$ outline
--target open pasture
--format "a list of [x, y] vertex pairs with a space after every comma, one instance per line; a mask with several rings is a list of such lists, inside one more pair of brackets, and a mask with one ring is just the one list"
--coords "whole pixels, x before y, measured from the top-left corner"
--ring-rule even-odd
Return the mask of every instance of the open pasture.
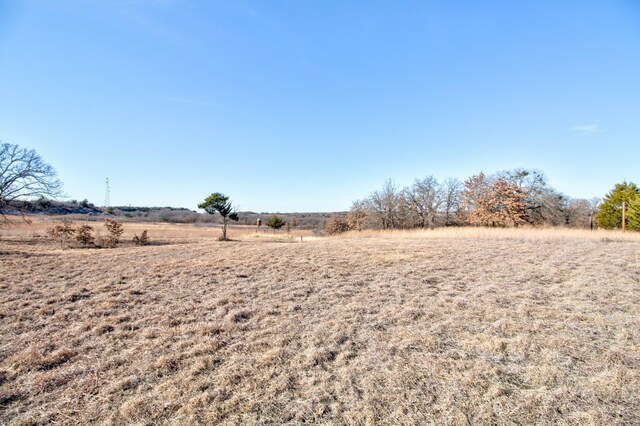
[[231, 229], [232, 242], [218, 242], [213, 229], [182, 225], [125, 223], [125, 239], [148, 228], [152, 246], [105, 249], [65, 249], [43, 238], [47, 225], [34, 222], [1, 232], [0, 249], [0, 424], [300, 424], [638, 424], [640, 419], [640, 240], [637, 234], [555, 230], [448, 229], [418, 232], [363, 232], [328, 238], [280, 234]]

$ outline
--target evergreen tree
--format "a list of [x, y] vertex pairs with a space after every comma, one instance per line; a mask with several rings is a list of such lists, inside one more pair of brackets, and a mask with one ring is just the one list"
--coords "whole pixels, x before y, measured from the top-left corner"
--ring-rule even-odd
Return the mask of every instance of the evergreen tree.
[[213, 216], [217, 212], [223, 217], [223, 233], [222, 240], [227, 241], [227, 223], [229, 219], [236, 221], [239, 219], [236, 211], [229, 199], [229, 197], [221, 193], [213, 193], [197, 206], [202, 209]]
[[[635, 183], [631, 182], [617, 183], [614, 188], [607, 194], [600, 205], [596, 216], [596, 220], [599, 226], [606, 229], [611, 229], [620, 228], [622, 223], [622, 207], [623, 201], [629, 207], [631, 200], [640, 196], [640, 191]], [[627, 225], [629, 221], [629, 217], [627, 215]]]
[[629, 200], [629, 205], [626, 216], [629, 229], [640, 231], [640, 195], [636, 195], [636, 196]]
[[265, 224], [269, 227], [273, 229], [279, 229], [286, 224], [285, 223], [281, 218], [280, 218], [276, 215], [275, 215]]

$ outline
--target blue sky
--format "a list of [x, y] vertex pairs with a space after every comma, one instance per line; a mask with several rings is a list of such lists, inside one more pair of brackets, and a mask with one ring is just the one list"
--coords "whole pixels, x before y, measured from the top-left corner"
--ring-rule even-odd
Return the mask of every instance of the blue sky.
[[104, 178], [111, 179], [111, 205], [167, 205], [194, 208], [211, 192], [226, 192], [243, 211], [346, 211], [352, 202], [379, 188], [388, 177], [401, 187], [427, 175], [465, 179], [472, 174], [521, 167], [544, 170], [551, 185], [573, 197], [603, 196], [619, 180], [638, 181], [640, 137], [640, 3], [636, 1], [313, 1], [309, 0], [227, 1], [12, 0], [0, 2], [0, 140], [32, 148], [57, 169], [69, 197], [104, 204]]

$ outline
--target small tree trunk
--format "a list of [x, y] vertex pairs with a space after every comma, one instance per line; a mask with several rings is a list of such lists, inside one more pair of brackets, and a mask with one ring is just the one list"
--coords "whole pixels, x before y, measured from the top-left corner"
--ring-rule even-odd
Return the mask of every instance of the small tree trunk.
[[227, 228], [227, 217], [223, 217], [223, 240], [227, 240], [226, 232]]

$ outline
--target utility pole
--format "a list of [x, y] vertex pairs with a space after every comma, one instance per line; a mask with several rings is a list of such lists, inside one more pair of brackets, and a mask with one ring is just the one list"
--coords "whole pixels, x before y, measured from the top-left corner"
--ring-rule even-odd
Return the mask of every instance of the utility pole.
[[622, 231], [624, 232], [626, 229], [626, 202], [623, 202], [622, 205]]
[[106, 184], [105, 201], [105, 205], [103, 205], [107, 208], [110, 207], [110, 193], [109, 178], [106, 178]]

